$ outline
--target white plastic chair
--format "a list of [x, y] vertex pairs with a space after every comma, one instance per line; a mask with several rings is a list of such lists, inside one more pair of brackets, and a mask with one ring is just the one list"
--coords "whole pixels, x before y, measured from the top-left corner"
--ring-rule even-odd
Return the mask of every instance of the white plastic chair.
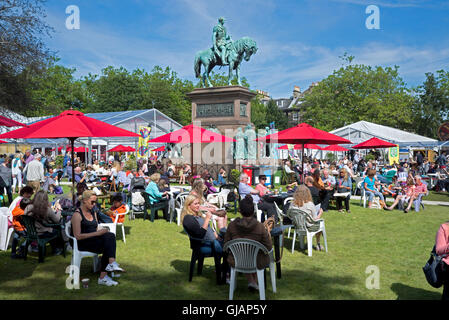
[[117, 226], [121, 227], [122, 231], [122, 235], [124, 243], [126, 244], [126, 239], [125, 234], [124, 225], [125, 224], [116, 222], [118, 221], [120, 216], [124, 216], [128, 214], [130, 210], [129, 206], [126, 203], [125, 208], [126, 206], [126, 212], [117, 214], [115, 215], [115, 219], [114, 223], [100, 223], [99, 225], [108, 227], [111, 233], [115, 233], [113, 234], [116, 235]]
[[[366, 208], [367, 197], [366, 194], [364, 186], [363, 187], [364, 179], [357, 184], [357, 187], [360, 191], [361, 196], [360, 201], [360, 206], [362, 203], [363, 200], [363, 207]], [[380, 204], [380, 200], [378, 196], [374, 196], [374, 198], [372, 204], [372, 208], [381, 208]]]
[[229, 241], [223, 246], [223, 251], [230, 250], [234, 258], [235, 266], [231, 268], [230, 279], [229, 300], [233, 300], [233, 294], [236, 287], [236, 272], [247, 273], [257, 273], [260, 300], [265, 300], [264, 269], [257, 269], [257, 258], [259, 250], [261, 250], [270, 256], [270, 262], [269, 266], [273, 292], [276, 293], [275, 261], [273, 255], [273, 250], [268, 251], [268, 249], [260, 243], [254, 240], [248, 239], [240, 238]]
[[2, 220], [0, 223], [0, 250], [7, 250], [8, 248], [9, 241], [12, 235], [14, 230], [12, 227], [8, 227], [8, 221], [12, 222], [12, 214], [9, 213], [9, 211], [8, 207], [1, 207], [0, 210], [0, 215], [2, 216]]
[[261, 222], [263, 221], [261, 219], [263, 214], [265, 217], [265, 221], [267, 217], [265, 216], [267, 215], [264, 215], [263, 211], [259, 209], [258, 208], [257, 204], [254, 204], [254, 208], [257, 218], [258, 221]]
[[207, 197], [207, 202], [215, 204], [220, 208], [223, 208], [227, 203], [227, 197], [231, 190], [227, 189], [222, 189], [220, 192], [212, 194], [209, 194]]
[[300, 210], [301, 214], [296, 216], [297, 220], [296, 222], [296, 226], [294, 230], [292, 245], [292, 255], [294, 252], [294, 248], [296, 239], [296, 235], [298, 235], [300, 242], [300, 247], [304, 249], [304, 239], [307, 235], [308, 255], [310, 258], [312, 255], [312, 239], [317, 233], [322, 232], [322, 234], [324, 239], [325, 249], [328, 253], [327, 240], [324, 221], [323, 219], [316, 220], [320, 222], [320, 226], [318, 230], [314, 232], [309, 232], [306, 226], [306, 217], [307, 213]]
[[182, 208], [183, 208], [186, 197], [189, 195], [189, 192], [184, 192], [179, 194], [178, 194], [175, 200], [175, 210], [177, 213], [177, 225], [180, 226], [181, 214]]
[[80, 276], [80, 268], [82, 259], [86, 257], [93, 257], [93, 271], [95, 272], [99, 271], [99, 258], [97, 253], [90, 252], [86, 251], [79, 251], [77, 241], [75, 237], [70, 235], [71, 231], [71, 221], [66, 223], [65, 230], [67, 237], [73, 240], [72, 253], [71, 263], [69, 273], [73, 280], [73, 285], [77, 287], [79, 286]]

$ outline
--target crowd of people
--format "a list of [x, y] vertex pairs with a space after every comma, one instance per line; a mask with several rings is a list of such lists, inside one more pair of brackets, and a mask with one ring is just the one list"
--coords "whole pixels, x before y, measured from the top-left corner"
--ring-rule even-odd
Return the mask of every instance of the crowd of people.
[[[12, 245], [11, 258], [22, 258], [25, 250], [36, 250], [32, 245], [26, 249], [23, 239], [27, 234], [20, 218], [23, 214], [36, 218], [36, 229], [40, 237], [53, 238], [58, 231], [54, 228], [45, 226], [45, 223], [57, 224], [61, 222], [61, 205], [49, 202], [48, 193], [56, 193], [62, 178], [71, 179], [73, 170], [77, 191], [76, 209], [71, 219], [73, 236], [77, 239], [79, 249], [102, 254], [101, 269], [98, 284], [112, 286], [119, 284], [113, 278], [115, 272], [124, 272], [116, 260], [115, 234], [101, 227], [101, 223], [123, 222], [124, 215], [117, 219], [116, 215], [126, 211], [126, 203], [135, 203], [125, 198], [136, 189], [147, 194], [151, 205], [157, 203], [163, 207], [164, 217], [168, 222], [174, 208], [174, 197], [170, 190], [170, 182], [175, 181], [182, 185], [190, 181], [191, 189], [182, 206], [181, 221], [189, 236], [202, 240], [197, 245], [210, 248], [223, 257], [222, 279], [229, 282], [229, 267], [234, 265], [232, 254], [223, 253], [223, 245], [228, 241], [238, 238], [246, 238], [258, 241], [271, 250], [270, 234], [264, 225], [265, 216], [278, 222], [279, 217], [275, 203], [266, 197], [273, 194], [272, 186], [267, 185], [267, 176], [259, 175], [257, 184], [253, 187], [249, 184], [248, 175], [241, 173], [238, 187], [240, 216], [229, 223], [226, 209], [220, 208], [207, 200], [209, 194], [217, 193], [217, 186], [226, 184], [227, 174], [223, 166], [214, 178], [205, 168], [199, 176], [192, 176], [192, 169], [187, 163], [178, 168], [169, 160], [163, 164], [155, 158], [137, 161], [137, 168], [129, 170], [124, 169], [124, 159], [110, 158], [106, 164], [95, 160], [92, 165], [84, 165], [77, 157], [73, 165], [70, 156], [66, 154], [62, 165], [55, 167], [52, 159], [27, 150], [24, 155], [18, 154], [0, 157], [0, 180], [7, 192], [9, 201], [13, 208], [13, 226], [15, 231]], [[445, 172], [447, 160], [444, 153], [437, 158], [435, 163], [428, 163], [424, 157], [411, 165], [407, 162], [380, 168], [377, 161], [366, 161], [359, 156], [350, 160], [346, 157], [335, 162], [307, 158], [302, 169], [288, 161], [284, 162], [284, 170], [294, 178], [285, 191], [293, 200], [284, 206], [284, 223], [299, 224], [299, 215], [304, 215], [306, 227], [311, 232], [317, 231], [324, 212], [329, 211], [331, 199], [335, 199], [336, 211], [350, 213], [350, 197], [357, 191], [357, 183], [365, 192], [369, 209], [373, 206], [374, 199], [378, 197], [380, 206], [386, 210], [392, 210], [399, 205], [406, 213], [420, 201], [427, 193], [427, 184], [423, 183], [421, 175]], [[115, 183], [119, 191], [112, 199], [110, 208], [103, 211], [97, 201], [96, 190], [88, 190], [89, 183], [91, 188], [105, 183], [111, 185]], [[55, 254], [61, 254], [62, 248], [74, 245], [65, 237], [53, 239], [50, 243]], [[250, 291], [259, 289], [256, 274], [246, 274]], [[267, 256], [260, 254], [257, 267], [267, 266], [269, 261]], [[445, 180], [441, 179], [436, 185], [439, 190], [448, 190]], [[316, 236], [316, 250], [322, 250], [319, 232]], [[265, 214], [258, 221], [256, 213], [259, 209]], [[389, 207], [386, 202], [388, 196], [394, 201]], [[13, 202], [12, 196], [16, 191], [20, 194]], [[392, 169], [395, 174], [388, 174]], [[303, 172], [305, 177], [302, 184]], [[128, 193], [121, 192], [128, 189]]]

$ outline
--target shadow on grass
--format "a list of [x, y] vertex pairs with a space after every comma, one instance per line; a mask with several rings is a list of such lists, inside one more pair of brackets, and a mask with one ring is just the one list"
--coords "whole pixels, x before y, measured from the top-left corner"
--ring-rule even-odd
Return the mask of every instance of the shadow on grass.
[[[30, 256], [27, 261], [9, 259], [1, 254], [2, 268], [13, 272], [5, 272], [0, 275], [0, 297], [9, 297], [13, 299], [110, 299], [138, 299], [209, 300], [214, 299], [227, 300], [229, 292], [229, 285], [216, 285], [215, 269], [213, 263], [213, 259], [205, 259], [202, 274], [198, 276], [196, 267], [192, 282], [188, 282], [190, 260], [175, 259], [170, 262], [170, 267], [163, 271], [154, 269], [151, 264], [145, 267], [127, 263], [122, 266], [128, 271], [116, 279], [120, 284], [116, 287], [107, 287], [98, 285], [97, 281], [99, 274], [92, 271], [92, 258], [83, 259], [80, 272], [80, 278], [90, 278], [89, 289], [70, 290], [65, 287], [68, 276], [65, 272], [65, 268], [70, 264], [70, 254], [65, 260], [62, 256], [50, 257], [42, 264], [37, 264], [37, 256]], [[324, 270], [320, 269], [314, 270], [283, 271], [282, 279], [276, 279], [277, 293], [272, 293], [271, 280], [268, 272], [266, 272], [266, 295], [268, 300], [288, 299], [364, 299], [353, 292], [353, 287], [358, 284], [352, 276], [328, 276]], [[259, 299], [258, 292], [250, 292], [247, 287], [247, 281], [244, 275], [239, 273], [237, 279], [237, 286], [234, 296], [236, 300]]]
[[393, 283], [391, 287], [392, 291], [398, 295], [397, 300], [441, 300], [441, 293], [434, 292], [418, 288], [411, 287], [400, 283]]

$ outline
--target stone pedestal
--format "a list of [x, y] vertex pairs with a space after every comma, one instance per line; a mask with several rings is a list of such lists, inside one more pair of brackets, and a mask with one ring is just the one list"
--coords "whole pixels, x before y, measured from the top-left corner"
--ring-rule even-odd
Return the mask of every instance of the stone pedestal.
[[[257, 95], [245, 87], [239, 86], [225, 86], [223, 87], [199, 88], [187, 94], [192, 103], [192, 122], [206, 129], [212, 126], [218, 129], [221, 134], [233, 138], [238, 128], [243, 128], [251, 123], [251, 107], [250, 100]], [[220, 161], [215, 161], [216, 166], [225, 165], [226, 169], [235, 164], [235, 161], [230, 156], [232, 153], [232, 143], [224, 143], [222, 146], [222, 156]], [[194, 146], [194, 163], [209, 166], [211, 163], [207, 163], [206, 159], [196, 160], [201, 151], [202, 155], [205, 148], [212, 148], [206, 144], [202, 144], [201, 148]]]
[[222, 133], [227, 129], [234, 129], [245, 126], [251, 122], [251, 108], [250, 101], [256, 94], [252, 92], [245, 87], [239, 86], [225, 86], [223, 87], [199, 88], [187, 94], [192, 102], [192, 121], [201, 121], [201, 126], [204, 128], [211, 125], [217, 127]]

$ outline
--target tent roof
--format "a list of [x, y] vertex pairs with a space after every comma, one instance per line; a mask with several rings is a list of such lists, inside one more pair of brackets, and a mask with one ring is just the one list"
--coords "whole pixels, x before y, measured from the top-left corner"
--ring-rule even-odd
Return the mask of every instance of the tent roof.
[[429, 142], [437, 142], [437, 140], [394, 128], [365, 121], [360, 121], [329, 132], [345, 138], [353, 142], [354, 145], [375, 137], [397, 144], [406, 143]]

